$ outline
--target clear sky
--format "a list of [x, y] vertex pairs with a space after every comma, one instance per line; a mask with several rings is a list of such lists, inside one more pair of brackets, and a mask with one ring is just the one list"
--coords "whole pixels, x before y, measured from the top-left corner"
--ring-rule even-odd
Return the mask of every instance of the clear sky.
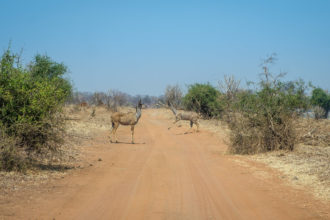
[[152, 0], [121, 1], [43, 0], [0, 0], [0, 50], [5, 51], [10, 40], [14, 51], [18, 52], [23, 48], [23, 60], [28, 63], [36, 53], [46, 54], [55, 60], [66, 64], [70, 70], [70, 76], [79, 91], [106, 91], [110, 89], [117, 89], [134, 95], [138, 94], [161, 95], [168, 84], [178, 84], [183, 86], [197, 82], [209, 82], [214, 85], [226, 75], [233, 75], [242, 81], [257, 80], [260, 72], [260, 62], [265, 56], [274, 52], [278, 54], [278, 62], [273, 68], [274, 72], [288, 72], [286, 79], [291, 80], [301, 78], [325, 89], [330, 89], [330, 0], [324, 0], [271, 0], [221, 1], [167, 0], [162, 1]]

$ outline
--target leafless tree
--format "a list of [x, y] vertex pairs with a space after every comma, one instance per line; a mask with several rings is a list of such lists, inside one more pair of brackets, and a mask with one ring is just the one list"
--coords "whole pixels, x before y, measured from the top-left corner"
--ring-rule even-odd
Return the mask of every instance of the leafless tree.
[[116, 112], [118, 111], [118, 106], [121, 106], [125, 104], [127, 100], [127, 98], [126, 94], [117, 90], [109, 90], [106, 96], [106, 104], [108, 109], [110, 110], [110, 109]]
[[173, 85], [175, 86], [168, 85], [166, 88], [164, 97], [165, 99], [165, 103], [169, 103], [168, 102], [172, 103], [173, 106], [176, 107], [176, 108], [181, 106], [181, 102], [182, 100], [183, 94], [179, 85]]
[[229, 100], [233, 100], [236, 96], [239, 91], [240, 84], [240, 80], [236, 80], [234, 76], [229, 76], [225, 75], [223, 81], [219, 81], [219, 88], [222, 93], [225, 94], [227, 99]]
[[103, 105], [103, 100], [105, 99], [106, 95], [102, 92], [95, 92], [93, 95], [93, 104], [96, 104], [94, 105], [99, 106]]

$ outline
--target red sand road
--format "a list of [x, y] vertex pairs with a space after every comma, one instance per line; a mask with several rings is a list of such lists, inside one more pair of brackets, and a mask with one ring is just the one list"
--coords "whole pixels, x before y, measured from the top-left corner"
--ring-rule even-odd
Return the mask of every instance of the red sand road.
[[[94, 166], [79, 171], [56, 182], [53, 189], [47, 194], [43, 193], [33, 204], [27, 204], [17, 209], [14, 215], [7, 218], [28, 219], [150, 219], [267, 219], [322, 219], [327, 217], [319, 215], [315, 206], [305, 207], [302, 203], [306, 195], [296, 195], [296, 191], [278, 183], [276, 178], [269, 181], [263, 181], [250, 174], [247, 168], [242, 167], [233, 161], [233, 156], [223, 155], [226, 147], [216, 135], [203, 129], [200, 133], [194, 133], [182, 134], [189, 125], [179, 128], [167, 129], [170, 124], [169, 120], [158, 114], [156, 110], [144, 110], [140, 121], [136, 128], [136, 145], [126, 143], [110, 144], [107, 140], [108, 133], [100, 134], [97, 148], [98, 152], [94, 155], [96, 160], [101, 156], [102, 162], [95, 162]], [[119, 127], [118, 132], [119, 141], [130, 142], [130, 127]]]

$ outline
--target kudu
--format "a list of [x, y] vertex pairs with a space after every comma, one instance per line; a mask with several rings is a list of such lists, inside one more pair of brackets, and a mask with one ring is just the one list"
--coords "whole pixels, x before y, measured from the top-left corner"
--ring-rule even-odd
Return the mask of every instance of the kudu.
[[131, 136], [132, 138], [131, 143], [134, 144], [134, 127], [138, 122], [141, 116], [141, 112], [142, 106], [141, 99], [140, 99], [138, 104], [136, 107], [136, 111], [135, 113], [131, 112], [128, 113], [116, 112], [111, 115], [112, 130], [110, 134], [110, 141], [112, 144], [112, 138], [114, 135], [115, 142], [118, 143], [116, 135], [116, 132], [119, 126], [119, 125], [130, 126], [131, 126]]
[[177, 112], [177, 111], [169, 101], [168, 104], [170, 108], [175, 116], [175, 121], [172, 123], [174, 124], [181, 120], [185, 120], [190, 121], [190, 127], [192, 128], [194, 123], [197, 127], [197, 133], [199, 130], [199, 124], [198, 119], [199, 121], [199, 115], [197, 113], [193, 112]]

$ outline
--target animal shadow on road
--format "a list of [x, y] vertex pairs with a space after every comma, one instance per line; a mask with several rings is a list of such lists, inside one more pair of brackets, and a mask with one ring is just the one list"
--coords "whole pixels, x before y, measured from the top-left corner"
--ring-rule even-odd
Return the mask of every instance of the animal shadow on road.
[[41, 170], [56, 171], [61, 171], [70, 170], [76, 168], [73, 166], [61, 165], [45, 164], [37, 163], [33, 163], [32, 166]]
[[186, 131], [186, 132], [174, 134], [177, 135], [186, 135], [190, 134], [199, 133], [199, 132], [190, 131]]
[[119, 142], [109, 142], [112, 144], [124, 144], [139, 145], [146, 144], [146, 142], [140, 142], [142, 143], [136, 142], [134, 143], [122, 141], [117, 141]]

